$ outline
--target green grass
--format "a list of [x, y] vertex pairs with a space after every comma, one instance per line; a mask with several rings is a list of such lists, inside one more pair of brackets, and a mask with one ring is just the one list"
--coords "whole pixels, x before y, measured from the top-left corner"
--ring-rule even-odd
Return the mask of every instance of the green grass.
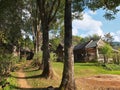
[[[118, 68], [119, 66], [119, 69], [120, 67], [118, 64], [117, 66], [115, 65], [117, 68], [115, 70], [114, 64], [113, 66], [112, 64], [110, 67], [110, 64], [107, 64], [106, 67], [104, 67], [95, 63], [75, 63], [75, 68], [74, 66], [75, 70], [75, 77], [84, 77], [93, 75], [104, 74], [116, 74], [120, 75], [120, 70], [119, 72], [120, 69], [119, 70]], [[114, 70], [112, 70], [108, 69], [108, 65], [110, 69], [111, 66], [113, 68], [114, 67]]]
[[[38, 68], [33, 68], [32, 66], [28, 68], [27, 68], [24, 70], [27, 77], [28, 77], [27, 81], [29, 85], [30, 85], [34, 88], [40, 88], [38, 87], [43, 88], [53, 85], [51, 86], [57, 87], [57, 85], [59, 85], [61, 80], [60, 79], [60, 78], [52, 80], [50, 79], [40, 78], [40, 76], [39, 76], [42, 72], [43, 71], [36, 69]], [[61, 69], [60, 68], [60, 70], [61, 70]]]
[[[30, 67], [25, 69], [25, 72], [27, 77], [32, 77], [32, 76], [35, 78], [28, 78], [27, 80], [29, 84], [33, 87], [38, 88], [36, 87], [41, 87], [41, 88], [50, 86], [52, 85], [54, 87], [58, 87], [60, 84], [62, 76], [63, 67], [63, 63], [56, 62], [52, 62], [52, 66], [54, 70], [57, 74], [58, 78], [53, 80], [49, 79], [47, 79], [41, 78], [36, 76], [39, 75], [43, 72], [40, 70], [36, 70], [36, 68]], [[102, 67], [104, 66], [98, 65], [95, 63], [75, 63], [74, 70], [75, 68], [75, 78], [87, 77], [95, 75], [104, 74], [116, 74], [120, 75], [120, 71], [116, 70], [111, 70], [113, 71], [106, 69]]]
[[[0, 90], [16, 90], [17, 85], [18, 87], [17, 80], [17, 79], [11, 76], [9, 77], [8, 77], [6, 82], [7, 82], [11, 83], [7, 85], [2, 89], [1, 87]], [[14, 71], [12, 74], [11, 72], [11, 75], [15, 75]]]

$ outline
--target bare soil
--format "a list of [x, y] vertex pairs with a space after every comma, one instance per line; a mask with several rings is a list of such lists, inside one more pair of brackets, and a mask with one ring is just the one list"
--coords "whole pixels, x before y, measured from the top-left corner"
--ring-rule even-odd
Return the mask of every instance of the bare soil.
[[17, 70], [19, 71], [15, 73], [17, 73], [17, 78], [18, 76], [17, 81], [18, 79], [19, 88], [23, 89], [24, 88], [31, 88], [30, 84], [29, 86], [27, 82], [27, 81], [25, 77], [26, 77], [24, 72], [24, 68], [29, 66], [31, 62], [26, 62], [26, 64], [25, 65], [21, 65], [19, 68], [21, 69]]
[[98, 76], [93, 76], [84, 78], [80, 78], [76, 79], [76, 82], [78, 90], [120, 90], [120, 75], [96, 75]]
[[23, 71], [22, 70], [22, 69], [17, 72], [19, 78], [18, 79], [18, 83], [20, 86], [20, 88], [31, 88], [31, 86], [29, 86], [25, 78], [25, 75]]

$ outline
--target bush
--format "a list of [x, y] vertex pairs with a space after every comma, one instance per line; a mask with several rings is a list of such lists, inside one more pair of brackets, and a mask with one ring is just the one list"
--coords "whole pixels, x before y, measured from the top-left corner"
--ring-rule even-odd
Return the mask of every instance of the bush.
[[18, 58], [16, 57], [11, 56], [13, 55], [8, 54], [6, 55], [0, 55], [0, 76], [6, 76], [10, 74], [10, 71], [13, 71], [15, 64], [18, 62]]
[[[41, 68], [43, 67], [41, 67], [42, 63], [42, 52], [38, 52], [38, 53], [34, 55], [33, 60], [33, 64], [36, 68], [37, 66]], [[56, 61], [57, 57], [55, 53], [50, 53], [50, 60], [52, 61]]]
[[112, 71], [116, 70], [119, 71], [120, 69], [120, 65], [112, 64], [106, 64], [105, 67], [107, 70], [114, 70]]
[[56, 61], [57, 59], [57, 57], [55, 53], [51, 52], [50, 55], [50, 60], [52, 61]]
[[33, 58], [33, 65], [36, 66], [40, 66], [40, 65], [42, 62], [42, 52], [39, 52], [35, 54]]

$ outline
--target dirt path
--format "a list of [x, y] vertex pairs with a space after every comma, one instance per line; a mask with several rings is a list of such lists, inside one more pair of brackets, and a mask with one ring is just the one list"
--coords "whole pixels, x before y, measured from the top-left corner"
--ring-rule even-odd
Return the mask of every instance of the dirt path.
[[29, 86], [25, 78], [25, 75], [23, 71], [22, 70], [22, 69], [17, 72], [19, 78], [18, 79], [18, 83], [20, 86], [20, 88], [31, 88], [30, 84]]

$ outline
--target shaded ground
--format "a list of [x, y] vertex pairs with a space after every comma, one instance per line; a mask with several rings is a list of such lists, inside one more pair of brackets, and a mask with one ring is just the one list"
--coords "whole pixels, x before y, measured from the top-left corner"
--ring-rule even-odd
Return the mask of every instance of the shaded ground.
[[81, 90], [120, 90], [120, 76], [118, 75], [97, 75], [99, 76], [94, 76], [86, 78], [82, 78], [76, 79], [76, 83], [78, 88]]

